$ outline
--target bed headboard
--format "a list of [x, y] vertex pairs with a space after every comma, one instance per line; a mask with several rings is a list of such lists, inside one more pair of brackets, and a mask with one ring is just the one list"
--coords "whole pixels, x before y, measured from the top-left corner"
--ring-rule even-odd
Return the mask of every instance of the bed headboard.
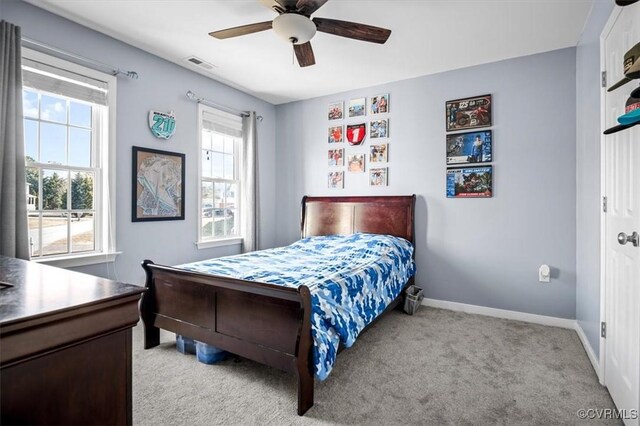
[[358, 196], [336, 197], [314, 197], [304, 196], [302, 200], [302, 217], [301, 224], [302, 238], [313, 236], [339, 234], [351, 234], [357, 232], [363, 232], [379, 234], [386, 234], [401, 237], [414, 243], [414, 217], [415, 195], [407, 196]]

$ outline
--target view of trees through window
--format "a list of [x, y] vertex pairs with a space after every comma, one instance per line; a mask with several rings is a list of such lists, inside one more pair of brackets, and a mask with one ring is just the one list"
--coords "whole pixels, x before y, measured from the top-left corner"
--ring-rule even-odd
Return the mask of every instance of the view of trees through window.
[[23, 92], [26, 163], [26, 175], [31, 253], [35, 257], [91, 251], [95, 251], [95, 208], [96, 174], [99, 170], [95, 168], [92, 154], [95, 150], [92, 134], [94, 128], [91, 104], [26, 88]]

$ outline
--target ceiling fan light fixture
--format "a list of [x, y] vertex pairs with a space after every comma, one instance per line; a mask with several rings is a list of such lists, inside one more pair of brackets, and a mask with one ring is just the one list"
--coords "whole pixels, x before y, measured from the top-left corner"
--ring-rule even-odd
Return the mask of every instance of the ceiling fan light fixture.
[[312, 39], [316, 32], [316, 25], [308, 18], [302, 15], [295, 13], [286, 13], [281, 15], [280, 15], [273, 20], [272, 27], [275, 33], [280, 37], [290, 43], [297, 44], [303, 44]]

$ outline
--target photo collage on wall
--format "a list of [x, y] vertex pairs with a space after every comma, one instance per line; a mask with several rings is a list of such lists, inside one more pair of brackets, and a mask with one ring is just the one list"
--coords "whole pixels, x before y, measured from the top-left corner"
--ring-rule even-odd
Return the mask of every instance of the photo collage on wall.
[[380, 94], [368, 98], [364, 97], [341, 101], [331, 102], [328, 106], [328, 147], [328, 188], [343, 189], [345, 184], [345, 174], [368, 173], [369, 186], [388, 186], [388, 156], [389, 146], [388, 142], [389, 134], [389, 94]]
[[[493, 196], [493, 164], [485, 164], [493, 162], [493, 136], [491, 128], [466, 132], [446, 134], [446, 190], [447, 198], [489, 198]], [[475, 97], [446, 101], [446, 132], [457, 132], [465, 130], [486, 128], [492, 126], [492, 102], [491, 95], [484, 95]]]

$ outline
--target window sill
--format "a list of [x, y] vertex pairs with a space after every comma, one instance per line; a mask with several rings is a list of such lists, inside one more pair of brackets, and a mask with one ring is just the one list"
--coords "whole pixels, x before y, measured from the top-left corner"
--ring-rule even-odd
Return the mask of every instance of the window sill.
[[204, 249], [223, 246], [236, 245], [242, 244], [244, 238], [240, 237], [235, 237], [233, 238], [228, 238], [215, 240], [205, 241], [200, 241], [195, 243], [198, 249]]
[[98, 264], [114, 262], [117, 255], [122, 254], [122, 252], [111, 252], [109, 253], [95, 253], [74, 255], [68, 256], [50, 257], [34, 259], [32, 260], [35, 262], [63, 268], [70, 268]]

